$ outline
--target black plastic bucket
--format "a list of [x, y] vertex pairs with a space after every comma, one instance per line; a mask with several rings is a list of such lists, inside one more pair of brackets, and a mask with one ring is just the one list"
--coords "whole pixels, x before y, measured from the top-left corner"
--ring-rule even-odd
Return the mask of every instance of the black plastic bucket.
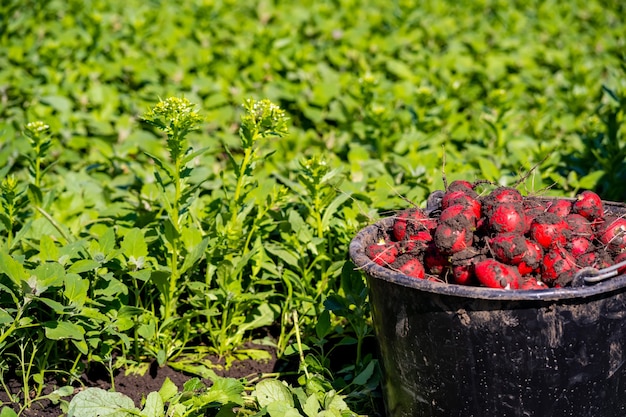
[[[350, 244], [350, 258], [367, 276], [374, 328], [380, 350], [385, 378], [383, 387], [388, 417], [419, 416], [471, 417], [560, 416], [587, 417], [626, 417], [626, 276], [622, 275], [597, 284], [582, 287], [540, 290], [505, 290], [462, 286], [412, 278], [371, 262], [364, 249], [376, 241], [381, 227], [387, 231], [394, 223], [391, 217], [360, 230]], [[626, 205], [606, 202], [605, 209], [618, 213], [626, 213]]]

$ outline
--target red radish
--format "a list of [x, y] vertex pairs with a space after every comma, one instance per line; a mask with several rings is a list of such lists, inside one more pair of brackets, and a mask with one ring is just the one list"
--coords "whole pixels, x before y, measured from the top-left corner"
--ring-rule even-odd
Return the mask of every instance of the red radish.
[[485, 217], [491, 218], [495, 207], [504, 203], [523, 203], [523, 198], [520, 193], [516, 189], [509, 187], [501, 187], [494, 190], [489, 194], [481, 199], [482, 211]]
[[474, 215], [476, 219], [480, 218], [481, 214], [481, 204], [477, 197], [471, 195], [464, 191], [455, 191], [451, 192], [446, 192], [443, 197], [441, 202], [441, 206], [444, 210], [451, 206], [456, 205], [461, 205], [467, 207]]
[[543, 250], [539, 244], [532, 240], [526, 239], [526, 247], [527, 249], [521, 261], [517, 266], [519, 271], [521, 275], [526, 275], [539, 272], [540, 266], [543, 259]]
[[523, 197], [520, 192], [516, 189], [511, 187], [499, 187], [492, 191], [489, 195], [494, 201], [498, 203], [513, 202], [523, 202]]
[[620, 217], [606, 217], [604, 222], [599, 226], [598, 231], [599, 240], [613, 252], [620, 252], [626, 249], [626, 218]]
[[393, 263], [398, 255], [398, 248], [393, 242], [387, 243], [383, 239], [378, 243], [367, 246], [367, 254], [370, 259], [374, 262], [382, 266], [385, 266]]
[[523, 201], [524, 211], [526, 220], [526, 224], [525, 233], [530, 229], [530, 226], [535, 217], [547, 211], [547, 205], [542, 201], [537, 200], [533, 199], [528, 199]]
[[523, 235], [516, 233], [502, 233], [495, 236], [489, 240], [489, 243], [495, 258], [500, 261], [512, 265], [519, 264], [522, 260], [528, 249], [527, 244], [527, 240]]
[[424, 264], [430, 274], [442, 276], [448, 268], [450, 264], [449, 259], [445, 255], [438, 251], [434, 245], [430, 245], [426, 251], [424, 255]]
[[573, 236], [579, 236], [586, 237], [590, 239], [593, 237], [593, 230], [590, 222], [584, 217], [580, 215], [575, 213], [571, 213], [565, 217], [565, 221], [567, 222], [568, 226], [571, 231]]
[[432, 235], [430, 231], [423, 230], [425, 231], [419, 231], [409, 236], [408, 237], [410, 241], [419, 242], [430, 242], [432, 239]]
[[581, 236], [576, 236], [567, 242], [566, 247], [572, 255], [576, 256], [581, 255], [588, 252], [593, 246], [590, 240], [585, 237]]
[[464, 205], [460, 204], [457, 204], [446, 207], [441, 213], [439, 218], [439, 222], [445, 222], [450, 220], [458, 216], [464, 216], [471, 224], [474, 228], [480, 215], [476, 216], [474, 211], [468, 207]]
[[547, 211], [548, 212], [556, 214], [561, 217], [565, 217], [571, 212], [572, 208], [572, 202], [568, 200], [562, 199], [555, 199], [554, 201], [550, 202]]
[[428, 246], [429, 242], [433, 240], [430, 232], [425, 231], [421, 231], [416, 234], [409, 239], [401, 240], [403, 241], [396, 242], [398, 247], [399, 253], [404, 254], [409, 253], [415, 255], [422, 253]]
[[417, 258], [412, 258], [407, 260], [404, 264], [399, 267], [399, 271], [406, 275], [414, 278], [423, 279], [425, 276], [425, 270], [423, 265]]
[[[564, 248], [553, 246], [544, 256], [541, 268], [541, 274], [542, 280], [548, 284], [548, 285], [558, 280], [561, 285], [569, 283], [573, 277], [573, 275], [568, 277], [568, 272], [578, 270], [573, 256], [567, 252]], [[566, 279], [569, 278], [568, 282], [562, 282], [568, 280]]]
[[602, 217], [604, 213], [603, 204], [601, 198], [594, 192], [587, 190], [577, 195], [576, 200], [573, 204], [572, 208], [572, 212], [579, 214], [591, 221], [593, 221]]
[[523, 233], [526, 228], [526, 223], [524, 211], [522, 205], [514, 203], [503, 203], [493, 206], [491, 214], [489, 217], [489, 227], [496, 233], [503, 233], [510, 232]]
[[475, 194], [474, 190], [475, 186], [474, 184], [464, 180], [453, 180], [448, 186], [445, 192], [463, 191], [467, 193], [473, 193]]
[[524, 279], [520, 285], [519, 289], [524, 290], [541, 290], [550, 288], [544, 283], [545, 282], [540, 281], [533, 277], [529, 277]]
[[447, 222], [439, 224], [435, 231], [433, 239], [437, 249], [446, 254], [452, 254], [468, 248], [472, 245], [473, 239], [473, 234], [469, 227], [465, 227], [461, 224], [455, 224]]
[[610, 256], [603, 250], [599, 251], [598, 250], [594, 251], [590, 251], [575, 258], [578, 267], [592, 267], [597, 269], [601, 269], [612, 265], [613, 263]]
[[436, 226], [437, 221], [429, 217], [422, 209], [416, 208], [401, 211], [396, 217], [396, 219], [393, 225], [393, 237], [398, 241], [406, 239], [406, 234], [429, 229], [433, 222]]
[[471, 264], [457, 264], [452, 266], [452, 275], [456, 284], [463, 285], [470, 285], [473, 277], [472, 268]]
[[518, 289], [521, 280], [521, 276], [516, 268], [505, 264], [491, 258], [487, 258], [474, 264], [474, 272], [479, 282], [486, 287], [506, 289]]
[[565, 245], [569, 233], [570, 232], [566, 221], [555, 214], [546, 212], [537, 216], [532, 223], [529, 232], [531, 238], [544, 248], [547, 249], [556, 244], [563, 246]]

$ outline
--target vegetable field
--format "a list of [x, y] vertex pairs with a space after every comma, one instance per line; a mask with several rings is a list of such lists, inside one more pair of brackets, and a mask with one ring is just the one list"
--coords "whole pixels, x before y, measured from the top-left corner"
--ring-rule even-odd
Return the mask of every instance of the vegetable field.
[[[0, 363], [1, 417], [37, 415], [97, 416], [253, 416], [384, 415], [380, 369], [364, 277], [348, 259], [348, 243], [359, 230], [385, 216], [424, 205], [429, 194], [458, 179], [516, 187], [523, 195], [573, 197], [589, 189], [607, 201], [626, 201], [626, 8], [622, 0], [506, 1], [301, 0], [69, 1], [7, 0], [0, 4]], [[111, 382], [121, 372], [147, 375], [152, 367], [167, 367], [193, 377], [181, 387], [169, 380], [136, 404], [121, 392], [85, 386], [80, 376], [101, 369]], [[284, 365], [270, 372], [238, 378], [216, 375], [243, 360], [263, 362], [275, 357]]]

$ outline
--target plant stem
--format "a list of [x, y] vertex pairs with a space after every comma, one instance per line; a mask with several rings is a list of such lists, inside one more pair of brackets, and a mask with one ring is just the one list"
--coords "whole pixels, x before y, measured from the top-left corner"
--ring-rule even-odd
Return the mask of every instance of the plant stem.
[[238, 208], [240, 205], [240, 200], [242, 192], [244, 187], [245, 173], [250, 163], [252, 157], [253, 151], [252, 147], [248, 147], [244, 149], [244, 156], [242, 161], [239, 167], [239, 171], [237, 174], [237, 182], [233, 199], [231, 202], [231, 224], [235, 222], [238, 212]]
[[174, 229], [175, 234], [172, 238], [171, 265], [171, 275], [169, 283], [168, 300], [166, 300], [165, 315], [165, 320], [170, 318], [176, 308], [176, 299], [175, 295], [178, 287], [179, 272], [178, 268], [179, 246], [178, 248], [180, 231], [179, 203], [182, 193], [182, 185], [180, 176], [181, 168], [181, 159], [179, 155], [174, 159], [174, 198], [172, 204], [172, 209], [170, 214], [170, 220]]
[[296, 329], [296, 339], [301, 363], [307, 380], [309, 379], [309, 375], [305, 360], [304, 354], [302, 346], [301, 338], [298, 320], [298, 314], [296, 310], [292, 310], [292, 314], [294, 322], [294, 326]]

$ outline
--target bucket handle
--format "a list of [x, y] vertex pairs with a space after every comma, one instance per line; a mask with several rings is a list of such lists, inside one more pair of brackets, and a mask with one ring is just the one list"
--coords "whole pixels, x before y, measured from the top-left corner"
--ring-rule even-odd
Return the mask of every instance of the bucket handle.
[[587, 267], [583, 268], [575, 274], [572, 282], [572, 286], [582, 286], [585, 284], [593, 284], [618, 275], [618, 270], [626, 266], [626, 261], [623, 261], [603, 269], [598, 269], [591, 267]]

